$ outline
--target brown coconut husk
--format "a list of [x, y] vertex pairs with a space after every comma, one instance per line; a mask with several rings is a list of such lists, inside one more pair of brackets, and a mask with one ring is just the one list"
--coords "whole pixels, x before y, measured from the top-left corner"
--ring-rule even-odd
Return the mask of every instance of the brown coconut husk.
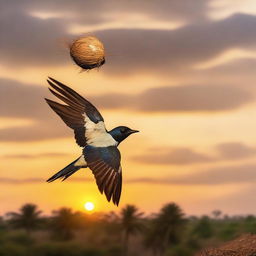
[[70, 55], [76, 64], [81, 67], [81, 68], [86, 70], [91, 69], [98, 67], [99, 67], [105, 63], [105, 53], [103, 44], [99, 41], [99, 39], [93, 36], [86, 36], [88, 37], [83, 37], [76, 40], [70, 45]]

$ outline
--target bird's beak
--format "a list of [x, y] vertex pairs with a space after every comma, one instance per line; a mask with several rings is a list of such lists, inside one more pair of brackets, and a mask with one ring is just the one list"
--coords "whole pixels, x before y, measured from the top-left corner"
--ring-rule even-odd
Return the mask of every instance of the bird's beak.
[[140, 131], [136, 130], [130, 130], [129, 132], [130, 134], [134, 133], [138, 133]]

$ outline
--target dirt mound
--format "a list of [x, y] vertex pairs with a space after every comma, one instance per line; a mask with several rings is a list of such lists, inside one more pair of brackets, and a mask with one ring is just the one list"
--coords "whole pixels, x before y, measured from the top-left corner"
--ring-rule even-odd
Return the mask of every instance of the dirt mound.
[[208, 249], [201, 252], [198, 256], [249, 256], [256, 256], [256, 235], [251, 235], [247, 234], [240, 237], [232, 241], [228, 242], [216, 249]]

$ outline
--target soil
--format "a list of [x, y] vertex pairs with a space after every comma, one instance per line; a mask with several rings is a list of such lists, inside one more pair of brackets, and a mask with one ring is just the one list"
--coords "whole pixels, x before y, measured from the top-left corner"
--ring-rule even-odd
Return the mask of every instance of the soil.
[[246, 234], [232, 241], [226, 243], [218, 248], [212, 249], [207, 249], [202, 251], [198, 256], [256, 256], [256, 235], [254, 235]]

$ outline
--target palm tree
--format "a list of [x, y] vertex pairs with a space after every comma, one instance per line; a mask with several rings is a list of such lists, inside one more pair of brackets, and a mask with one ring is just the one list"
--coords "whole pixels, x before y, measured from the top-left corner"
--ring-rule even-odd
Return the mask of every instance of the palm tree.
[[72, 238], [73, 238], [73, 230], [78, 227], [77, 217], [76, 214], [73, 213], [71, 209], [67, 208], [62, 208], [56, 211], [53, 211], [52, 225], [51, 226], [53, 233], [57, 235], [59, 239], [68, 240]]
[[146, 227], [144, 234], [144, 246], [147, 248], [152, 250], [154, 256], [156, 256], [160, 254], [161, 252], [160, 247], [161, 249], [162, 242], [162, 238], [161, 234], [159, 234], [157, 229], [156, 228], [156, 219], [152, 216], [153, 218], [148, 220], [149, 223], [148, 224]]
[[166, 205], [161, 209], [159, 214], [154, 217], [145, 238], [145, 245], [153, 250], [155, 255], [163, 255], [164, 253], [171, 244], [176, 244], [179, 240], [182, 229], [185, 222], [184, 214], [181, 209], [176, 203], [171, 203]]
[[14, 212], [7, 213], [7, 216], [10, 216], [10, 223], [15, 227], [20, 228], [24, 228], [28, 234], [29, 236], [33, 229], [35, 229], [38, 227], [42, 220], [40, 217], [40, 216], [42, 212], [39, 210], [38, 210], [36, 205], [32, 204], [26, 204], [21, 207], [19, 212], [18, 213]]
[[143, 227], [143, 225], [141, 221], [141, 216], [142, 218], [143, 213], [139, 211], [137, 207], [133, 205], [126, 205], [121, 211], [120, 217], [121, 225], [123, 232], [123, 255], [126, 255], [128, 251], [128, 247], [129, 239], [131, 235], [134, 235], [141, 231]]

